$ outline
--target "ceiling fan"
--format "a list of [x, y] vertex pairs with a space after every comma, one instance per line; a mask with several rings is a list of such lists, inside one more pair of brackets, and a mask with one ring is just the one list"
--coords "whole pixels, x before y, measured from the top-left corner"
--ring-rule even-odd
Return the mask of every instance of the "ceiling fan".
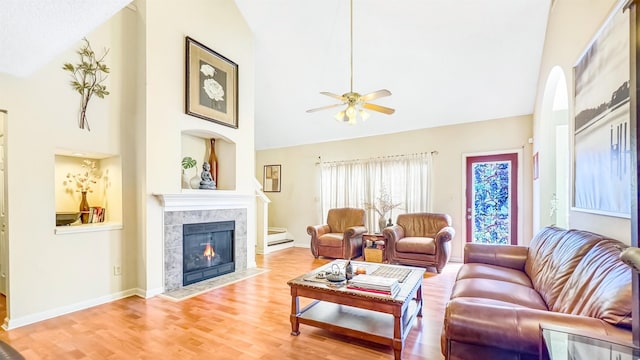
[[370, 103], [368, 102], [382, 97], [391, 96], [390, 90], [383, 89], [363, 95], [353, 91], [353, 0], [350, 0], [350, 91], [341, 95], [329, 92], [321, 92], [319, 93], [341, 101], [340, 103], [325, 106], [308, 110], [305, 112], [309, 113], [341, 106], [348, 105], [345, 109], [337, 113], [335, 117], [338, 121], [346, 122], [353, 125], [359, 115], [364, 122], [370, 115], [363, 110], [366, 109], [375, 111], [390, 115], [394, 113], [395, 109]]

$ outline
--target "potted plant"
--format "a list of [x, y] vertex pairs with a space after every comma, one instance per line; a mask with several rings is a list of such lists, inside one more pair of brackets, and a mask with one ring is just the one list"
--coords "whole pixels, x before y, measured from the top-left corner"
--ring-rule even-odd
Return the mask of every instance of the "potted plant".
[[[190, 182], [191, 178], [186, 172], [188, 169], [195, 168], [197, 163], [193, 158], [189, 157], [184, 157], [181, 162], [182, 166], [182, 187], [183, 189], [187, 189], [191, 188]], [[197, 172], [196, 170], [196, 174], [197, 176]]]

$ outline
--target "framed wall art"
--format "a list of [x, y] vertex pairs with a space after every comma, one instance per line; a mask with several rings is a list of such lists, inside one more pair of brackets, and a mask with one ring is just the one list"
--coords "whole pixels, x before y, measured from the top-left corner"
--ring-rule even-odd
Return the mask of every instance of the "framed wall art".
[[622, 1], [611, 13], [590, 44], [581, 56], [574, 68], [574, 187], [574, 210], [620, 217], [630, 217], [631, 175], [630, 112], [629, 82], [630, 78], [630, 23], [628, 11], [622, 11]]
[[281, 192], [281, 165], [264, 165], [263, 184], [263, 192]]
[[238, 128], [238, 65], [190, 37], [186, 37], [186, 113], [200, 118], [234, 128]]

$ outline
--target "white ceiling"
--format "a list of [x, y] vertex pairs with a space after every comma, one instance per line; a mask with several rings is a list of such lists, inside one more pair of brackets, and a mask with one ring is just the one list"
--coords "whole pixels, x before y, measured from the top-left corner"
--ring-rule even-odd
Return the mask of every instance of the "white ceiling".
[[92, 30], [115, 14], [133, 0], [0, 0], [0, 73], [6, 73], [21, 77], [30, 75], [41, 66], [49, 62], [54, 57], [74, 44]]
[[318, 93], [324, 91], [342, 94], [349, 91], [349, 0], [235, 0], [255, 35], [256, 73], [255, 136], [257, 150], [383, 134], [387, 133], [528, 114], [532, 113], [550, 3], [550, 0], [383, 0], [354, 0], [354, 91], [363, 94], [385, 88], [392, 92], [392, 96], [372, 101], [377, 104], [395, 108], [396, 112], [391, 116], [373, 112], [367, 121], [353, 126], [338, 122], [333, 117], [340, 108], [311, 113], [304, 112], [309, 109], [332, 104], [337, 101]]
[[[334, 99], [318, 94], [322, 90], [340, 94], [349, 91], [349, 0], [235, 0], [255, 35], [255, 138], [257, 150], [375, 135], [532, 113], [550, 0], [354, 0], [354, 91], [364, 94], [386, 88], [394, 95], [372, 102], [397, 109], [394, 115], [388, 115], [372, 112], [369, 121], [352, 126], [333, 120], [337, 108], [310, 114], [305, 110], [335, 103]], [[132, 0], [0, 0], [0, 72], [25, 77], [72, 45]]]

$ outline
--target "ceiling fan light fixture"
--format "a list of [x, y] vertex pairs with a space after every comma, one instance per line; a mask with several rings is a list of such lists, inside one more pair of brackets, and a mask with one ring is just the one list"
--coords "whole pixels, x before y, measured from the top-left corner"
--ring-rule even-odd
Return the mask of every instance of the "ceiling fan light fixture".
[[363, 121], [363, 122], [367, 120], [370, 116], [370, 114], [369, 114], [362, 109], [361, 108], [358, 112]]
[[350, 124], [356, 124], [358, 114], [364, 122], [371, 116], [362, 109], [364, 108], [389, 115], [394, 113], [395, 109], [369, 103], [369, 101], [392, 95], [389, 90], [383, 89], [363, 95], [353, 91], [353, 0], [350, 0], [350, 11], [349, 15], [350, 37], [350, 92], [340, 95], [329, 92], [320, 92], [322, 94], [341, 101], [341, 104], [335, 104], [307, 110], [308, 113], [314, 112], [344, 105], [347, 105], [346, 109], [337, 113], [334, 117], [341, 122], [346, 122]]

